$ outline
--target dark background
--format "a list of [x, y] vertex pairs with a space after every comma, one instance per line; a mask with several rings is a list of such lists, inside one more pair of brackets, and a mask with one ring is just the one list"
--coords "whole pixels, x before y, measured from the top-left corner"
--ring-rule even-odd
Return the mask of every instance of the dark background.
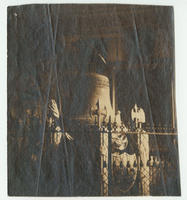
[[[113, 5], [26, 5], [28, 6], [10, 7], [8, 9], [8, 103], [8, 155], [9, 177], [9, 195], [37, 195], [40, 170], [39, 165], [45, 130], [47, 105], [50, 91], [54, 90], [58, 97], [58, 103], [62, 105], [61, 109], [63, 112], [63, 94], [68, 91], [68, 84], [71, 83], [71, 76], [65, 87], [63, 81], [67, 72], [76, 71], [80, 73], [91, 72], [96, 72], [107, 75], [111, 81], [111, 74], [114, 69], [116, 77], [116, 99], [118, 108], [122, 113], [122, 118], [125, 123], [129, 123], [131, 109], [136, 103], [145, 110], [146, 116], [146, 124], [157, 125], [168, 128], [172, 127], [172, 114], [173, 110], [172, 106], [171, 83], [174, 78], [174, 35], [173, 8], [165, 6], [135, 6]], [[106, 65], [97, 57], [99, 53], [106, 59]], [[31, 160], [34, 154], [37, 158], [35, 161]]]

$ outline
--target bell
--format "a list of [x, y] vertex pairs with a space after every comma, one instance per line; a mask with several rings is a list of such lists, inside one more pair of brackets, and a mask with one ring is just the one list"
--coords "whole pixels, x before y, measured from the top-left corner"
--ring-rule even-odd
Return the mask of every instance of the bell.
[[93, 124], [95, 123], [95, 119], [100, 125], [103, 121], [108, 122], [109, 118], [109, 116], [111, 116], [111, 120], [114, 121], [115, 115], [111, 105], [110, 94], [110, 88], [109, 81], [108, 77], [105, 76], [97, 73], [86, 73], [82, 74], [74, 74], [72, 75], [73, 81], [73, 86], [71, 89], [72, 95], [71, 100], [73, 100], [69, 102], [69, 119], [74, 121], [78, 121], [82, 123]]

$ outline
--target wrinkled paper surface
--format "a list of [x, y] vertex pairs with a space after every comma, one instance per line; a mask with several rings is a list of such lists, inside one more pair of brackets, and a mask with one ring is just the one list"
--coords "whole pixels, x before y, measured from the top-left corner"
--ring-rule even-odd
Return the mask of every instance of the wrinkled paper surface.
[[8, 48], [8, 138], [8, 194], [12, 196], [130, 196], [142, 195], [171, 196], [180, 195], [180, 178], [179, 173], [175, 97], [174, 18], [173, 8], [168, 6], [102, 5], [44, 5], [29, 5], [8, 7]]

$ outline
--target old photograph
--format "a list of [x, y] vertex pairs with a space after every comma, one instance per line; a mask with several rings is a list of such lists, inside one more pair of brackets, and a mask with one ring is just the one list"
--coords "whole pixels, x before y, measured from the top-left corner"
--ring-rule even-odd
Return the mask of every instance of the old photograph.
[[153, 196], [181, 196], [176, 107], [175, 94], [175, 62], [174, 29], [174, 11], [172, 6], [125, 5], [118, 4], [33, 4], [32, 5], [10, 6], [7, 10], [7, 68], [8, 132], [7, 136], [8, 146], [8, 195], [13, 196]]

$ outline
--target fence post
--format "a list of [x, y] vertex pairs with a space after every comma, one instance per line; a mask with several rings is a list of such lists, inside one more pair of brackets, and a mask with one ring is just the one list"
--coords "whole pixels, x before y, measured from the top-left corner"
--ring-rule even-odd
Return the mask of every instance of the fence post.
[[109, 116], [108, 129], [108, 195], [110, 196], [112, 193], [111, 188], [112, 190], [111, 186], [112, 182], [112, 170], [111, 166], [112, 162], [112, 129], [111, 116]]

